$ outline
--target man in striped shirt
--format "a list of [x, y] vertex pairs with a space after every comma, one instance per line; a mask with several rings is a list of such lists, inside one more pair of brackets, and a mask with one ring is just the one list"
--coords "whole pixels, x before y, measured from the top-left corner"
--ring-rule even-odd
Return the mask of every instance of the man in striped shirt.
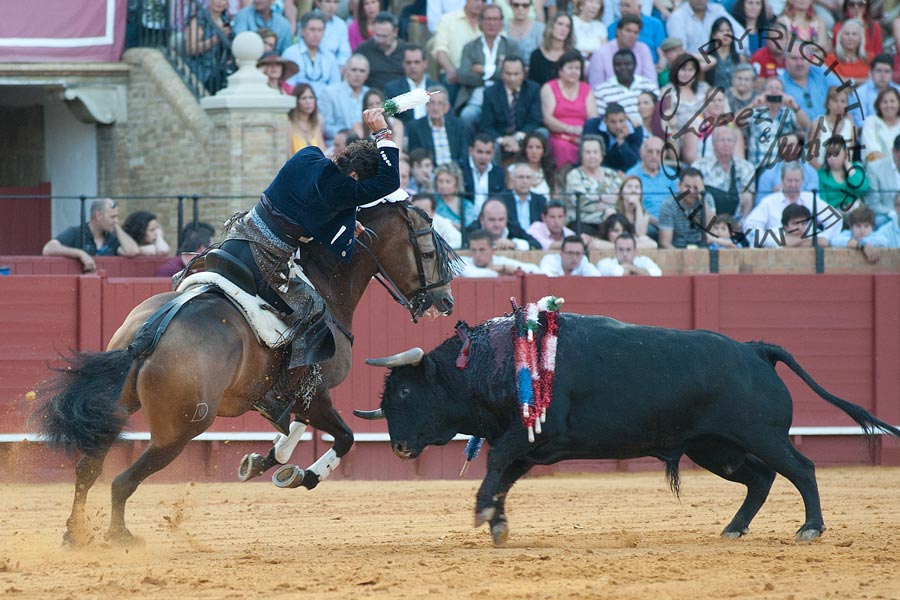
[[635, 73], [636, 61], [634, 53], [629, 49], [619, 49], [613, 57], [613, 68], [615, 75], [594, 88], [594, 92], [597, 103], [599, 116], [604, 116], [608, 103], [616, 103], [622, 107], [632, 122], [640, 123], [641, 119], [637, 109], [639, 95], [644, 92], [658, 93], [656, 82]]

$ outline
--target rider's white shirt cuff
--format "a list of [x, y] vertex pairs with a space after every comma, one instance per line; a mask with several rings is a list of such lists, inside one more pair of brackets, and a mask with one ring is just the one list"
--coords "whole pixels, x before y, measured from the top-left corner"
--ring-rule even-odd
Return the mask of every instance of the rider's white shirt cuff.
[[387, 147], [391, 148], [395, 148], [399, 149], [397, 145], [391, 140], [384, 139], [377, 142], [377, 144], [376, 144], [378, 148], [383, 148]]

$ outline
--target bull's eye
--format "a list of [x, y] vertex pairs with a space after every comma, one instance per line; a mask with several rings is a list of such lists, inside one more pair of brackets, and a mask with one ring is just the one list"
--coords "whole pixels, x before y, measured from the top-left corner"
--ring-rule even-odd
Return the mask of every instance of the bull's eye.
[[407, 386], [402, 386], [399, 392], [400, 398], [404, 398], [408, 396], [410, 392], [410, 388]]

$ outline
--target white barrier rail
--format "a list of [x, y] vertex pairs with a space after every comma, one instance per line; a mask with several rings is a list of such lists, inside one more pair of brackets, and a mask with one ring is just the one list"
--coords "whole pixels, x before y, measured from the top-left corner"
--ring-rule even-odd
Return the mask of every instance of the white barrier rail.
[[[205, 432], [193, 438], [193, 441], [272, 441], [277, 434], [273, 432]], [[858, 436], [863, 434], [862, 428], [857, 426], [823, 426], [819, 427], [799, 426], [790, 428], [789, 435], [794, 436]], [[0, 435], [0, 443], [35, 442], [42, 442], [46, 441], [43, 436], [33, 433], [6, 433]], [[362, 443], [377, 442], [390, 442], [389, 433], [372, 432], [354, 433], [354, 441]], [[123, 432], [118, 439], [129, 441], [150, 441], [150, 432]], [[452, 441], [467, 441], [472, 436], [457, 434]], [[333, 442], [334, 438], [330, 434], [324, 433], [319, 436], [322, 441]], [[312, 433], [305, 432], [299, 441], [312, 441]], [[882, 431], [875, 431], [876, 435], [884, 435]]]

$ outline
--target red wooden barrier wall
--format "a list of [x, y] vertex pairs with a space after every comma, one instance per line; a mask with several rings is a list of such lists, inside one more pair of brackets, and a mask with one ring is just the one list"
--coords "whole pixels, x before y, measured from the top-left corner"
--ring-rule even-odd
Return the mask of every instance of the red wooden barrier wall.
[[[523, 303], [550, 293], [567, 298], [566, 311], [609, 316], [648, 325], [718, 330], [739, 340], [762, 339], [785, 346], [825, 388], [864, 407], [889, 422], [900, 423], [900, 274], [870, 275], [705, 275], [653, 278], [549, 279], [543, 276], [453, 281], [456, 309], [452, 318], [426, 319], [415, 325], [379, 286], [372, 286], [363, 298], [354, 321], [353, 372], [332, 394], [337, 406], [356, 433], [385, 432], [384, 422], [365, 422], [351, 416], [351, 408], [376, 408], [385, 370], [364, 366], [364, 358], [394, 353], [415, 345], [429, 350], [451, 335], [457, 318], [473, 324], [509, 311], [511, 295]], [[43, 274], [0, 277], [0, 433], [27, 432], [25, 420], [32, 407], [24, 395], [48, 374], [44, 362], [66, 348], [94, 351], [103, 348], [129, 311], [145, 297], [170, 289], [168, 280], [145, 277], [102, 277], [95, 275], [48, 275], [59, 263], [51, 258], [16, 262], [16, 272], [38, 272]], [[462, 442], [455, 442], [442, 449], [433, 448], [412, 465], [394, 459], [386, 443], [359, 442], [333, 477], [378, 478], [455, 477], [462, 463]], [[265, 441], [196, 443], [166, 471], [164, 477], [230, 479], [242, 452], [267, 448]], [[17, 444], [0, 444], [0, 478], [71, 478], [70, 462], [32, 444], [27, 453]], [[796, 376], [780, 366], [779, 370], [795, 399], [795, 426], [853, 425], [849, 418], [811, 392]], [[855, 437], [803, 437], [794, 439], [817, 464], [869, 463], [862, 441]], [[541, 470], [635, 469], [657, 464], [653, 460], [572, 462]], [[271, 431], [264, 421], [253, 413], [236, 419], [218, 419], [211, 431]], [[114, 474], [138, 454], [146, 442], [122, 443], [107, 472]], [[294, 459], [304, 467], [329, 445], [317, 436], [301, 445]], [[886, 440], [875, 462], [900, 465], [899, 444]], [[475, 463], [469, 477], [482, 475], [484, 458]], [[145, 430], [139, 414], [131, 424], [134, 431]]]

